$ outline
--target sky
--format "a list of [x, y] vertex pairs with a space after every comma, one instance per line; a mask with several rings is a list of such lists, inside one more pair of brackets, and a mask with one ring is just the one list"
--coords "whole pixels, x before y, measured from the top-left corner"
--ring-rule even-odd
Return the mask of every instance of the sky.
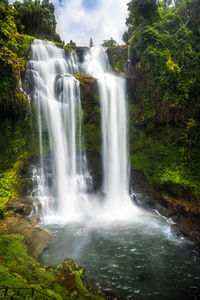
[[[119, 43], [123, 43], [122, 36], [126, 28], [125, 22], [128, 14], [127, 9], [127, 3], [131, 0], [50, 0], [55, 6], [55, 12], [57, 23], [57, 31], [60, 35], [62, 40], [67, 43], [73, 40], [77, 45], [82, 46], [88, 46], [90, 38], [92, 38], [94, 45], [102, 44], [104, 40], [110, 39], [111, 37]], [[10, 4], [16, 0], [9, 0]], [[24, 0], [17, 0], [22, 2]]]
[[127, 15], [127, 4], [130, 0], [53, 0], [56, 9], [57, 25], [57, 30], [60, 35], [62, 40], [66, 42], [73, 40], [78, 45], [88, 46], [90, 37], [93, 39], [94, 45], [98, 45], [102, 43], [106, 39], [114, 38], [118, 43], [122, 43], [122, 36], [126, 28], [125, 22]]

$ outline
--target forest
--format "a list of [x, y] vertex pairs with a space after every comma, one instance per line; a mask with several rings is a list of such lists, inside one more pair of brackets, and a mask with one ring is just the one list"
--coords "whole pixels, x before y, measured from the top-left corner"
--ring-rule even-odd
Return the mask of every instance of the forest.
[[[168, 1], [135, 1], [129, 2], [129, 16], [127, 20], [128, 31], [124, 33], [124, 40], [129, 44], [129, 57], [135, 73], [133, 83], [130, 121], [132, 125], [131, 132], [132, 140], [131, 145], [133, 153], [131, 157], [134, 168], [143, 170], [149, 181], [159, 184], [178, 184], [190, 187], [199, 199], [199, 146], [199, 107], [200, 103], [199, 90], [200, 71], [198, 64], [200, 57], [199, 41], [200, 37], [200, 29], [199, 25], [200, 11], [199, 1], [175, 1], [175, 6], [170, 6]], [[181, 190], [176, 186], [177, 193]]]

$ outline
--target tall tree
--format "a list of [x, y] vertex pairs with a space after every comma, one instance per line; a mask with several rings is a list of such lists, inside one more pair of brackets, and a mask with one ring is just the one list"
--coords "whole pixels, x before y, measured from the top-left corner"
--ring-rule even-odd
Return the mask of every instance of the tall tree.
[[102, 46], [105, 47], [109, 47], [107, 48], [117, 46], [117, 43], [112, 37], [108, 40], [104, 40]]
[[61, 42], [59, 35], [56, 32], [56, 22], [54, 12], [55, 11], [53, 3], [49, 3], [49, 0], [43, 0], [40, 4], [40, 1], [36, 0], [35, 1], [29, 0], [24, 0], [23, 3], [16, 1], [12, 4], [18, 13], [21, 19], [21, 23], [24, 27], [23, 32], [37, 37], [40, 38], [45, 38]]
[[91, 36], [89, 43], [89, 47], [94, 47], [93, 40]]

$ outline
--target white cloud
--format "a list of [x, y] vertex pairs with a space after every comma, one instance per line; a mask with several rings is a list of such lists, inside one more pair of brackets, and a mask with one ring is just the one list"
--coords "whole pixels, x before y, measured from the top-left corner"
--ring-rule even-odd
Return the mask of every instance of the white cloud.
[[[62, 40], [68, 42], [71, 40], [75, 41], [77, 45], [88, 46], [90, 37], [92, 37], [95, 45], [101, 44], [105, 40], [110, 38], [114, 38], [118, 43], [122, 43], [122, 36], [126, 28], [125, 22], [127, 15], [127, 3], [131, 0], [96, 0], [98, 4], [97, 3], [96, 9], [87, 10], [82, 3], [87, 0], [50, 0], [55, 6], [55, 10], [57, 22], [57, 31], [60, 35]], [[10, 4], [16, 0], [9, 0]], [[17, 0], [21, 2], [24, 0]]]
[[113, 37], [118, 43], [122, 43], [122, 37], [123, 33], [126, 29], [125, 22], [127, 15], [127, 4], [130, 0], [100, 0], [98, 5], [96, 9], [88, 10], [84, 9], [83, 0], [62, 0], [62, 6], [60, 6], [58, 1], [54, 0], [52, 2], [56, 5], [57, 25], [57, 30], [61, 37], [65, 42], [69, 42], [71, 40], [75, 41], [79, 45], [88, 45], [90, 37], [92, 37], [95, 45], [97, 45], [103, 42], [103, 40]]

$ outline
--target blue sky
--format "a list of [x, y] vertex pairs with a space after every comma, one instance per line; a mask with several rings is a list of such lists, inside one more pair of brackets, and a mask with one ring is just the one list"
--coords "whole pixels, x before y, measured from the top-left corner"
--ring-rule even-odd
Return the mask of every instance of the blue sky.
[[91, 11], [97, 9], [99, 4], [100, 4], [100, 0], [83, 0], [83, 4], [84, 8]]

